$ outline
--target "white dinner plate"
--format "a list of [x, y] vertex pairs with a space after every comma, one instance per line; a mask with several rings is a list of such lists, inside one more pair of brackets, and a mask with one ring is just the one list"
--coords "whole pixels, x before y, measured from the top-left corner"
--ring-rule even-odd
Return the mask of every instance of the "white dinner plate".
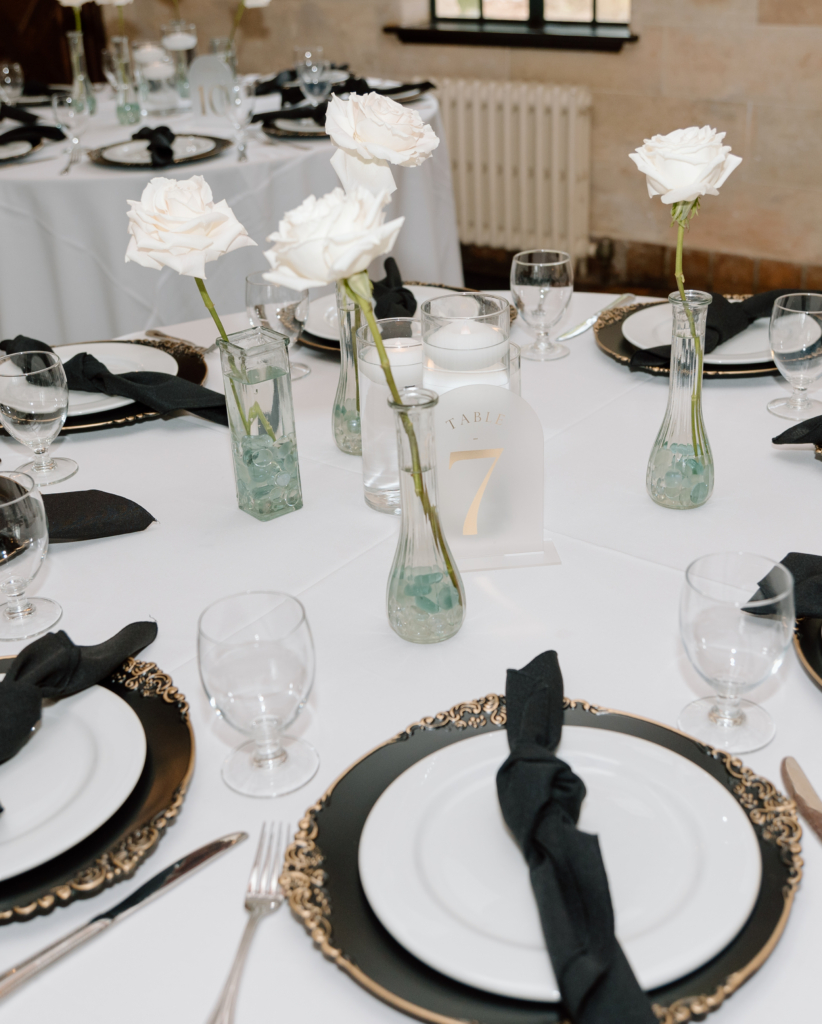
[[[450, 745], [414, 764], [388, 787], [370, 811], [359, 845], [359, 871], [367, 899], [382, 924], [402, 946], [435, 970], [475, 988], [514, 998], [555, 1002], [559, 993], [546, 949], [525, 859], [505, 826], [498, 803], [495, 776], [509, 752], [505, 730]], [[741, 929], [756, 903], [762, 874], [757, 838], [745, 812], [725, 787], [693, 762], [657, 744], [625, 734], [586, 727], [565, 727], [558, 753], [585, 782], [587, 793], [578, 825], [583, 831], [598, 834], [614, 906], [617, 935], [643, 989], [650, 990], [686, 975], [721, 951]]]
[[[149, 346], [119, 342], [103, 342], [91, 345], [75, 344], [56, 346], [55, 350], [63, 364], [79, 353], [86, 352], [94, 356], [107, 367], [110, 372], [116, 374], [139, 371], [158, 371], [176, 376], [178, 372], [178, 363], [169, 353]], [[119, 396], [112, 396], [91, 392], [69, 391], [69, 417], [113, 410], [133, 403], [130, 398]]]
[[[769, 318], [759, 318], [743, 331], [720, 345], [712, 352], [704, 356], [705, 365], [722, 365], [763, 363], [772, 362], [769, 338]], [[659, 346], [670, 345], [671, 341], [673, 314], [669, 303], [650, 305], [628, 316], [622, 323], [622, 332], [627, 341], [639, 348], [645, 350]]]
[[[336, 302], [336, 293], [331, 293], [313, 300], [309, 303], [308, 314], [304, 326], [307, 331], [319, 338], [339, 342], [339, 323]], [[414, 295], [417, 301], [417, 309], [414, 315], [415, 320], [420, 318], [420, 306], [423, 301], [442, 295], [453, 294], [451, 289], [429, 286], [422, 286], [413, 285], [407, 286]]]
[[146, 737], [138, 717], [125, 701], [103, 687], [95, 686], [43, 708], [41, 726], [17, 755], [0, 766], [0, 799], [5, 810], [0, 815], [0, 880], [10, 878], [48, 861], [76, 845], [105, 823], [122, 805], [133, 790], [143, 770], [146, 756]]
[[[111, 162], [129, 165], [140, 164], [151, 165], [151, 156], [149, 150], [149, 141], [145, 139], [137, 139], [102, 148], [100, 152], [103, 157]], [[187, 157], [200, 156], [213, 150], [218, 146], [214, 140], [202, 136], [188, 135], [177, 135], [171, 144], [174, 159], [178, 160]]]
[[293, 133], [295, 132], [322, 135], [326, 134], [326, 132], [324, 124], [319, 124], [311, 117], [303, 118], [276, 118], [273, 125], [280, 130]]
[[0, 145], [0, 162], [17, 159], [28, 154], [35, 147], [31, 141], [21, 139]]

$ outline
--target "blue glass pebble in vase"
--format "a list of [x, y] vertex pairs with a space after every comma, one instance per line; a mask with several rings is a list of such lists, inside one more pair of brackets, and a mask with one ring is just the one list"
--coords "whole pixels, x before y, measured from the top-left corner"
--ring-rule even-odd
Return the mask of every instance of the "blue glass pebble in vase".
[[228, 335], [228, 341], [219, 340], [238, 502], [240, 509], [264, 522], [303, 507], [286, 336], [259, 327]]

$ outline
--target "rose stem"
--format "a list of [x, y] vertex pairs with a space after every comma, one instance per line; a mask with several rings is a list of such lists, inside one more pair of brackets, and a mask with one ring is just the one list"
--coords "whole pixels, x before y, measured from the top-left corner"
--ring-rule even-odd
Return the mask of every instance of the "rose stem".
[[118, 6], [118, 10], [120, 26], [120, 32], [121, 36], [125, 36], [124, 6], [122, 4]]
[[74, 11], [75, 27], [75, 31], [82, 32], [81, 13], [80, 7], [75, 6], [73, 9]]
[[236, 12], [233, 24], [229, 38], [230, 42], [234, 42], [235, 35], [245, 9], [245, 0], [241, 0]]
[[672, 219], [677, 225], [677, 238], [675, 276], [681, 300], [685, 309], [694, 343], [697, 362], [697, 384], [691, 396], [691, 423], [693, 447], [695, 456], [705, 455], [705, 449], [697, 419], [697, 403], [701, 397], [701, 380], [703, 360], [703, 352], [696, 329], [692, 311], [686, 299], [684, 288], [683, 259], [684, 234], [689, 217], [693, 217], [698, 209], [698, 200], [692, 203], [676, 203], [672, 209]]
[[[423, 480], [418, 446], [414, 428], [409, 416], [403, 412], [401, 419], [405, 431], [408, 437], [412, 461], [412, 474], [416, 494], [421, 501], [424, 513], [430, 522], [435, 542], [443, 557], [447, 571], [461, 604], [462, 597], [455, 573], [444, 538], [436, 509], [430, 502]], [[343, 282], [349, 296], [358, 303], [367, 321], [377, 348], [381, 367], [394, 402], [400, 406], [404, 405], [397, 388], [383, 342], [382, 336], [377, 324], [370, 301], [352, 288], [350, 282], [354, 278], [348, 278]], [[359, 285], [365, 285], [370, 295], [372, 285], [366, 272], [356, 275]]]

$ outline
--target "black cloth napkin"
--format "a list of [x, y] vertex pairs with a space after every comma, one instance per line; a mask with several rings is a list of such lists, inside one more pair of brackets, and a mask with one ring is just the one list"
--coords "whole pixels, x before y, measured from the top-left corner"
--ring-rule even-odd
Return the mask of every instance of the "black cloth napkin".
[[0, 102], [0, 120], [7, 118], [29, 125], [36, 123], [38, 119], [37, 115], [17, 106], [4, 104]]
[[822, 446], [822, 415], [797, 423], [772, 439], [773, 444], [799, 444], [810, 443]]
[[108, 537], [143, 531], [156, 519], [137, 503], [127, 498], [96, 489], [92, 490], [42, 494], [47, 516], [50, 542], [76, 541]]
[[[798, 552], [791, 552], [781, 560], [781, 564], [787, 568], [794, 578], [795, 615], [799, 617], [822, 618], [822, 556]], [[769, 582], [769, 575], [759, 582], [760, 589], [753, 599], [764, 599], [775, 596], [781, 580], [774, 585]]]
[[287, 107], [278, 111], [272, 111], [254, 115], [252, 119], [253, 122], [262, 122], [266, 125], [271, 124], [276, 120], [283, 119], [295, 120], [305, 118], [312, 118], [317, 124], [325, 126], [328, 102], [324, 102], [316, 106], [307, 105], [301, 106]]
[[[305, 103], [304, 96], [297, 83], [297, 77], [294, 69], [286, 69], [272, 79], [257, 85], [255, 94], [263, 95], [281, 92], [284, 106], [283, 110], [255, 115], [253, 121], [266, 121], [275, 117], [304, 116], [315, 116], [314, 111], [322, 111], [321, 121], [318, 113], [315, 119], [324, 124], [327, 104], [322, 104], [317, 108], [301, 108], [301, 113], [289, 114], [287, 105], [296, 105]], [[330, 92], [335, 95], [357, 94], [362, 95], [373, 92], [390, 97], [416, 87], [422, 93], [437, 88], [432, 82], [406, 83], [391, 87], [377, 88], [369, 86], [366, 80], [350, 74], [348, 79], [333, 86]]]
[[656, 1018], [615, 937], [612, 904], [597, 837], [577, 830], [576, 824], [586, 791], [583, 781], [553, 753], [561, 740], [563, 716], [563, 683], [556, 652], [548, 650], [521, 670], [508, 670], [506, 683], [507, 729], [510, 755], [497, 774], [497, 789], [503, 817], [527, 860], [547, 946], [565, 1007], [573, 1024], [656, 1024]]
[[68, 87], [63, 87], [53, 88], [45, 83], [37, 80], [27, 78], [24, 83], [23, 92], [23, 96], [49, 96], [62, 93], [68, 91]]
[[[774, 301], [781, 296], [794, 293], [797, 289], [776, 289], [753, 296], [740, 302], [731, 302], [719, 293], [711, 293], [712, 301], [708, 308], [704, 350], [706, 354], [715, 350], [718, 345], [740, 333], [758, 318], [770, 317]], [[670, 366], [671, 346], [667, 345], [647, 350], [638, 350], [632, 354], [630, 366], [631, 370], [642, 370], [649, 367]]]
[[31, 731], [40, 718], [42, 699], [56, 700], [69, 696], [105, 680], [129, 657], [133, 657], [156, 639], [157, 625], [153, 622], [135, 622], [124, 628], [108, 641], [94, 646], [76, 646], [64, 631], [46, 634], [23, 649], [0, 684], [0, 762], [6, 761], [17, 753], [31, 736]]
[[39, 124], [34, 124], [14, 128], [0, 135], [0, 145], [21, 140], [29, 141], [36, 146], [43, 138], [58, 141], [66, 137], [62, 130], [54, 126]]
[[[79, 353], [64, 364], [69, 390], [95, 392], [126, 397], [162, 414], [185, 410], [224, 426], [228, 425], [224, 396], [209, 389], [172, 375], [153, 371], [138, 371], [122, 374], [112, 374], [104, 364], [88, 353]], [[8, 354], [30, 351], [55, 351], [44, 343], [19, 335], [12, 339], [0, 342], [0, 349]]]
[[149, 141], [149, 151], [153, 167], [162, 167], [170, 165], [174, 160], [172, 145], [176, 134], [166, 126], [159, 126], [153, 130], [146, 126], [131, 136], [133, 140], [140, 140], [145, 139]]
[[383, 280], [373, 282], [373, 294], [376, 301], [375, 310], [377, 319], [393, 317], [413, 317], [417, 307], [417, 302], [412, 292], [403, 286], [403, 280], [396, 262], [393, 257], [389, 257], [383, 262], [386, 276]]

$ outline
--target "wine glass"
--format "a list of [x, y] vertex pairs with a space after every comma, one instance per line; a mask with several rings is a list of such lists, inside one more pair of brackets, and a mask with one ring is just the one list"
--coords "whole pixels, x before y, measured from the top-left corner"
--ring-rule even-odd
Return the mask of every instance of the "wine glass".
[[806, 392], [822, 375], [822, 295], [810, 293], [795, 293], [778, 297], [773, 304], [769, 330], [769, 340], [774, 361], [781, 374], [794, 388], [791, 396], [772, 400], [767, 407], [770, 412], [781, 417], [799, 421], [822, 414], [822, 402], [808, 398]]
[[532, 250], [518, 253], [514, 256], [511, 267], [511, 290], [515, 305], [526, 324], [533, 328], [536, 334], [536, 341], [520, 351], [522, 358], [540, 361], [556, 360], [569, 354], [569, 348], [550, 341], [550, 329], [559, 322], [566, 310], [573, 294], [573, 260], [567, 252], [548, 250]]
[[[266, 327], [289, 338], [289, 347], [297, 341], [301, 327], [307, 316], [308, 302], [308, 290], [298, 290], [272, 283], [265, 279], [265, 272], [256, 272], [246, 276], [246, 309], [251, 327]], [[311, 370], [306, 364], [290, 361], [291, 379], [298, 380], [310, 374]]]
[[0, 59], [0, 94], [8, 104], [16, 104], [23, 95], [24, 77], [22, 68], [20, 64], [6, 59]]
[[252, 120], [256, 96], [256, 76], [247, 78], [234, 80], [231, 85], [224, 87], [225, 97], [225, 113], [235, 133], [235, 143], [238, 153], [238, 162], [247, 162], [246, 141], [246, 131]]
[[86, 100], [80, 93], [60, 93], [51, 95], [51, 103], [54, 120], [57, 127], [62, 129], [68, 135], [69, 143], [66, 152], [70, 153], [79, 145], [80, 139], [88, 123], [90, 114]]
[[755, 554], [733, 552], [703, 556], [692, 563], [686, 571], [680, 606], [680, 632], [687, 655], [697, 672], [717, 691], [717, 697], [700, 699], [685, 706], [679, 717], [679, 727], [708, 745], [733, 753], [751, 752], [769, 743], [776, 728], [769, 714], [760, 706], [740, 697], [778, 672], [790, 644], [795, 626], [793, 577], [784, 565]]
[[198, 659], [200, 676], [212, 707], [233, 727], [254, 738], [233, 751], [223, 763], [222, 776], [228, 787], [249, 796], [274, 797], [293, 791], [308, 782], [318, 770], [319, 758], [313, 747], [302, 739], [281, 735], [304, 708], [314, 680], [314, 646], [303, 606], [295, 597], [275, 592], [249, 592], [218, 599], [201, 614], [198, 625]]
[[304, 96], [314, 108], [326, 100], [331, 91], [333, 84], [333, 79], [330, 73], [330, 62], [324, 59], [322, 47], [295, 48], [294, 52], [295, 60], [295, 70], [300, 88]]
[[20, 472], [0, 473], [0, 592], [8, 600], [0, 606], [0, 641], [18, 641], [34, 636], [49, 629], [62, 617], [62, 607], [48, 598], [29, 598], [25, 596], [26, 589], [41, 567], [48, 549], [48, 525], [43, 500], [32, 477]]
[[0, 361], [0, 421], [7, 432], [16, 440], [32, 449], [35, 458], [16, 468], [20, 472], [29, 473], [39, 487], [65, 481], [78, 471], [78, 463], [63, 457], [51, 458], [48, 453], [49, 447], [64, 425], [68, 407], [68, 389], [64, 367], [58, 356], [53, 352], [27, 351], [3, 357]]

